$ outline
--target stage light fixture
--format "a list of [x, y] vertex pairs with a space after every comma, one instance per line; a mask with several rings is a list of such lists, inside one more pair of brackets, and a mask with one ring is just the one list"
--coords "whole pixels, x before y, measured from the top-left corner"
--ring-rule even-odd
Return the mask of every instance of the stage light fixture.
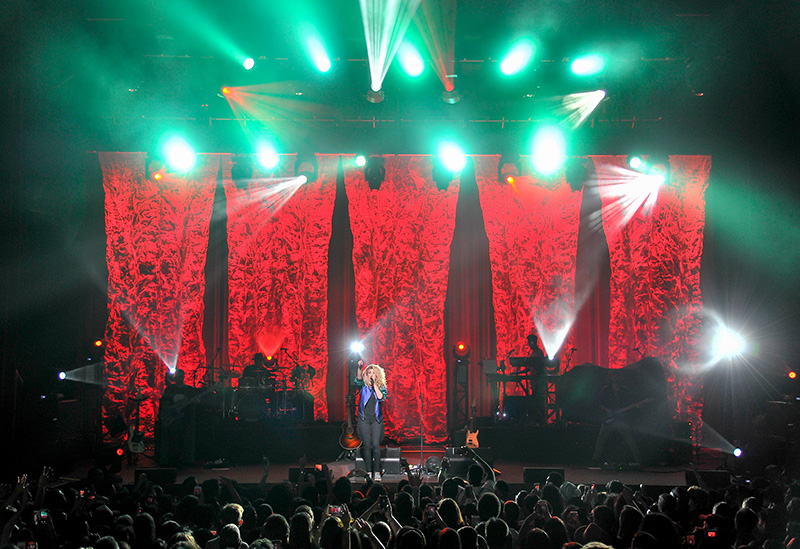
[[457, 90], [451, 89], [453, 90], [444, 90], [442, 94], [442, 101], [448, 104], [453, 105], [458, 103], [462, 100]]
[[539, 174], [545, 176], [550, 176], [556, 173], [564, 164], [566, 160], [566, 141], [562, 132], [554, 126], [546, 126], [539, 129], [534, 135], [532, 149], [532, 161], [534, 170]]
[[253, 167], [252, 160], [246, 155], [233, 156], [231, 170], [231, 177], [238, 190], [246, 190], [253, 177]]
[[797, 374], [795, 371], [791, 371], [788, 373], [788, 377], [793, 380], [797, 378]]
[[163, 155], [167, 165], [173, 171], [184, 173], [190, 171], [196, 165], [196, 153], [192, 147], [182, 137], [173, 137], [166, 141], [162, 149]]
[[627, 157], [627, 162], [628, 166], [634, 170], [640, 171], [644, 167], [645, 163], [641, 156], [637, 155], [631, 155]]
[[272, 170], [276, 168], [279, 163], [279, 156], [272, 145], [268, 143], [260, 143], [257, 148], [256, 158], [260, 166], [267, 170]]
[[294, 172], [296, 178], [305, 178], [304, 183], [311, 183], [316, 181], [318, 173], [318, 162], [314, 153], [307, 152], [297, 153]]
[[715, 335], [712, 348], [715, 358], [733, 358], [742, 354], [746, 349], [746, 344], [744, 338], [736, 332], [724, 326], [719, 326]]
[[367, 161], [367, 157], [364, 154], [360, 154], [355, 157], [354, 162], [357, 167], [362, 167], [366, 166]]
[[743, 453], [742, 449], [737, 447], [737, 448], [734, 449], [733, 452], [734, 457], [739, 458], [741, 457]]
[[100, 348], [98, 347], [103, 347], [104, 343], [105, 342], [101, 339], [98, 339], [93, 342], [93, 344], [94, 346]]
[[376, 104], [382, 102], [384, 99], [384, 92], [381, 90], [374, 90], [370, 89], [367, 95], [368, 102]]
[[67, 376], [66, 372], [62, 371], [61, 370], [58, 374], [58, 379], [63, 381], [64, 380], [68, 377]]
[[249, 57], [243, 60], [243, 66], [245, 70], [250, 70], [254, 67], [255, 63], [254, 59]]
[[398, 59], [401, 67], [408, 76], [415, 78], [421, 75], [424, 71], [425, 65], [423, 60], [417, 49], [405, 42], [401, 44], [401, 45], [398, 51]]
[[308, 52], [314, 65], [318, 71], [325, 73], [329, 71], [332, 65], [329, 57], [320, 39], [315, 36], [307, 38], [306, 47]]
[[585, 157], [572, 157], [567, 162], [565, 172], [566, 181], [573, 192], [581, 190], [588, 181], [596, 175], [595, 165], [591, 158]]
[[371, 190], [379, 190], [381, 185], [384, 180], [386, 172], [383, 158], [379, 157], [370, 157], [367, 161], [365, 168], [365, 178], [368, 183]]
[[350, 344], [350, 350], [354, 353], [360, 354], [364, 352], [365, 348], [364, 344], [359, 341], [355, 341]]
[[230, 89], [227, 87], [223, 87], [222, 90], [222, 94], [227, 96], [228, 95], [230, 94]]
[[454, 357], [457, 359], [466, 359], [470, 357], [471, 350], [469, 345], [463, 342], [459, 342], [454, 345], [453, 350]]
[[667, 155], [657, 154], [653, 154], [648, 159], [648, 174], [660, 178], [662, 184], [668, 183], [670, 179], [670, 174], [671, 172], [669, 159]]
[[440, 144], [437, 152], [437, 156], [440, 160], [446, 169], [453, 173], [458, 173], [463, 169], [466, 163], [466, 155], [460, 147], [454, 143], [450, 142], [444, 142]]
[[595, 54], [591, 54], [581, 56], [573, 60], [571, 64], [571, 69], [574, 74], [580, 76], [592, 76], [603, 72], [605, 65], [605, 60], [602, 56]]
[[535, 52], [534, 44], [529, 39], [523, 39], [514, 44], [510, 49], [500, 64], [500, 69], [503, 74], [508, 76], [513, 75], [523, 70], [530, 62]]
[[522, 164], [520, 154], [511, 154], [505, 153], [501, 155], [498, 165], [498, 182], [503, 183], [507, 183], [513, 185], [515, 182], [515, 177], [522, 175]]

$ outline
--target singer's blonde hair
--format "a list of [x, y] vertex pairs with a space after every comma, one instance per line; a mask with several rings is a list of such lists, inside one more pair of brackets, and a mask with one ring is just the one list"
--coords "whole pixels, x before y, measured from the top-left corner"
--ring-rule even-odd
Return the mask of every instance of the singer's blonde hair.
[[364, 369], [364, 376], [371, 368], [375, 370], [377, 374], [376, 383], [379, 388], [386, 388], [386, 378], [384, 369], [380, 365], [376, 364], [368, 364]]

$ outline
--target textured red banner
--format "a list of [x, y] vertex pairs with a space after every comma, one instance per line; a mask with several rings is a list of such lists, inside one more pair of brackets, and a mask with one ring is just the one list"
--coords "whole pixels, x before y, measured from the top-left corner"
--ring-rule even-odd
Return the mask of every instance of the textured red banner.
[[419, 439], [421, 398], [424, 402], [424, 439], [428, 442], [442, 442], [447, 438], [446, 369], [443, 352], [444, 330], [443, 318], [449, 268], [450, 247], [454, 232], [458, 187], [457, 178], [446, 191], [439, 191], [432, 179], [432, 157], [406, 157], [387, 156], [385, 160], [386, 176], [380, 190], [370, 190], [361, 169], [347, 167], [345, 175], [354, 243], [353, 256], [356, 285], [356, 308], [359, 330], [366, 346], [365, 358], [385, 367], [390, 398], [387, 404], [386, 435], [397, 441]]
[[648, 193], [636, 189], [648, 185], [627, 168], [626, 158], [621, 156], [596, 156], [595, 162], [597, 166], [603, 210], [603, 221], [609, 246], [611, 266], [611, 308], [609, 354], [610, 368], [621, 368], [644, 356], [653, 356], [662, 361], [668, 380], [675, 390], [677, 412], [682, 417], [699, 421], [699, 403], [693, 403], [691, 389], [698, 366], [698, 348], [701, 324], [702, 297], [700, 287], [700, 272], [705, 221], [705, 196], [711, 164], [710, 156], [670, 156], [671, 178], [655, 192]]
[[328, 420], [326, 388], [328, 358], [327, 329], [328, 254], [339, 156], [317, 154], [318, 176], [315, 182], [299, 185], [294, 180], [295, 156], [282, 156], [277, 170], [270, 175], [256, 167], [251, 181], [235, 182], [231, 179], [231, 162], [227, 157], [223, 161], [224, 183], [228, 206], [229, 288], [229, 354], [233, 370], [241, 372], [257, 352], [278, 357], [278, 382], [291, 388], [290, 373], [296, 365], [311, 366], [315, 371], [309, 390], [314, 397], [315, 419]]
[[[531, 352], [526, 340], [528, 334], [537, 334], [543, 352], [557, 356], [565, 346], [571, 347], [569, 333], [576, 316], [574, 301], [576, 258], [582, 191], [572, 191], [566, 183], [563, 171], [549, 180], [541, 180], [529, 175], [517, 176], [513, 185], [498, 181], [498, 156], [475, 157], [475, 170], [489, 243], [497, 340], [497, 358], [502, 360], [509, 356], [528, 356]], [[532, 173], [529, 158], [522, 157], [523, 175]], [[519, 388], [509, 383], [506, 393], [517, 394]], [[511, 373], [514, 368], [507, 367], [506, 373]], [[561, 367], [567, 366], [562, 359]]]
[[189, 177], [167, 174], [157, 183], [144, 176], [146, 156], [138, 154], [100, 153], [100, 161], [103, 172], [106, 217], [108, 280], [108, 319], [106, 329], [106, 372], [108, 384], [104, 399], [104, 416], [106, 420], [119, 416], [129, 423], [135, 413], [136, 403], [130, 398], [136, 391], [146, 398], [140, 405], [141, 423], [145, 432], [151, 435], [167, 367], [177, 367], [185, 371], [188, 384], [197, 385], [200, 380], [195, 374], [205, 363], [205, 348], [202, 340], [204, 277], [209, 229], [218, 164], [217, 156], [198, 156], [198, 165]]

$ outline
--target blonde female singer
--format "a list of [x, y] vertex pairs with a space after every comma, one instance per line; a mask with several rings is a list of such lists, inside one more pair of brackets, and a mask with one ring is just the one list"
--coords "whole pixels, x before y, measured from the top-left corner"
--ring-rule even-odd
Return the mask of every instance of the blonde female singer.
[[358, 412], [358, 433], [363, 443], [362, 450], [366, 470], [374, 480], [381, 480], [381, 461], [380, 444], [384, 436], [383, 405], [387, 397], [386, 379], [384, 370], [377, 364], [364, 365], [363, 358], [359, 363], [355, 382], [360, 394]]

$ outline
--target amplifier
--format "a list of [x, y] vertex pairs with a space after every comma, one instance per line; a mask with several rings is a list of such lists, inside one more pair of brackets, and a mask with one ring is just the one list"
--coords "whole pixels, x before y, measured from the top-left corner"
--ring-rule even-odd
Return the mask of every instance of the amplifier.
[[[381, 467], [385, 474], [401, 474], [400, 460], [401, 456], [401, 449], [398, 447], [383, 447], [381, 450]], [[355, 464], [355, 468], [358, 469], [366, 470], [364, 461], [361, 455], [362, 447], [358, 452]]]

